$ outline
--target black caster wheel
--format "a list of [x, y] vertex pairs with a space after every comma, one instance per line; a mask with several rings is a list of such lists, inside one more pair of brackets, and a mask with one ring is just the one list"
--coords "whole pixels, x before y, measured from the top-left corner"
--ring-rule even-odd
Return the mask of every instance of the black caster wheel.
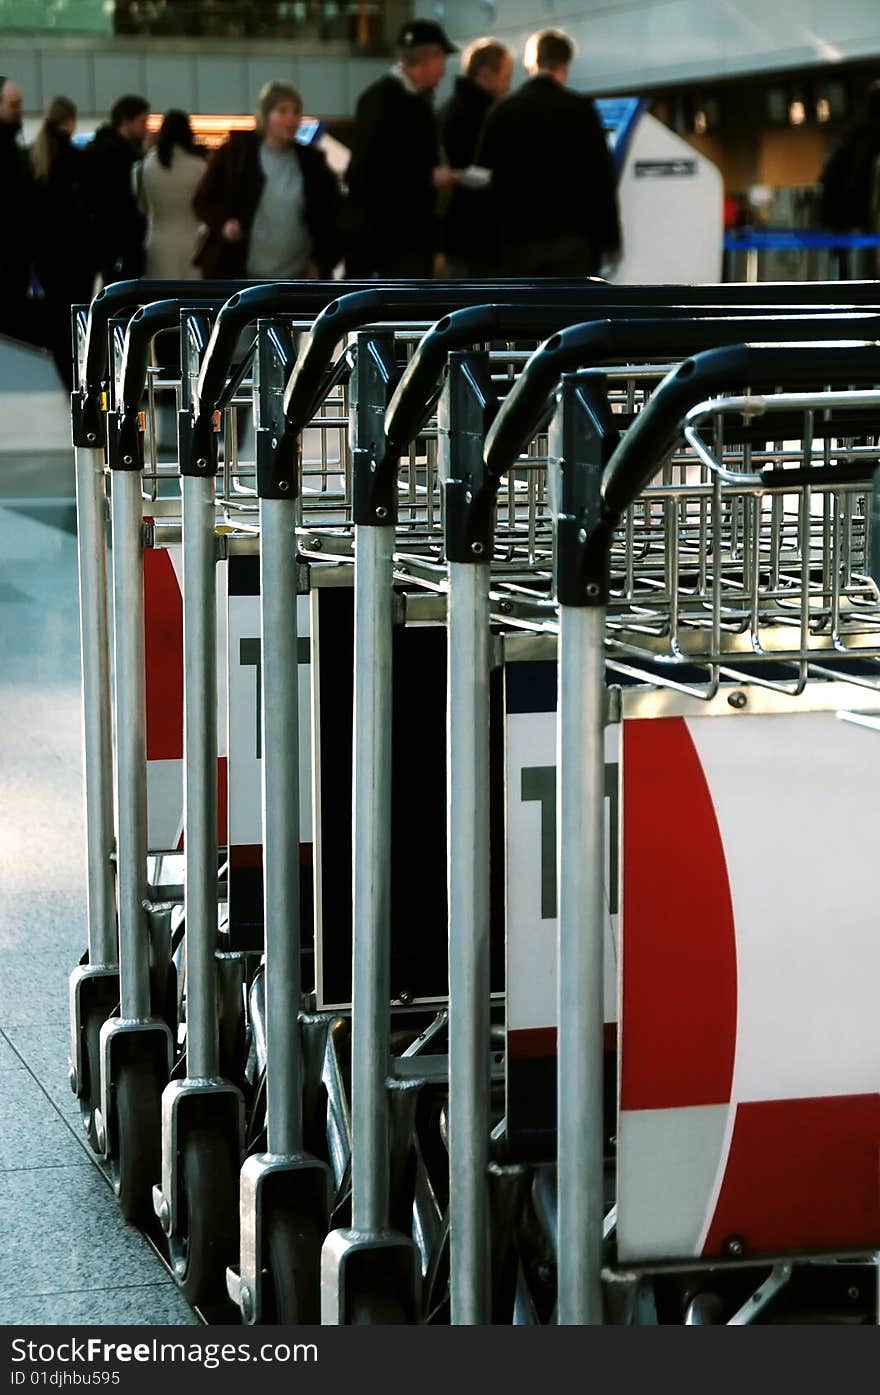
[[297, 1205], [278, 1204], [269, 1213], [264, 1234], [265, 1265], [269, 1280], [265, 1306], [269, 1322], [285, 1325], [320, 1324], [320, 1265], [324, 1230], [310, 1210], [301, 1204]]
[[106, 1018], [105, 1011], [94, 1007], [87, 1015], [83, 1028], [83, 1053], [86, 1075], [86, 1093], [80, 1096], [80, 1105], [82, 1122], [92, 1149], [97, 1153], [100, 1151], [98, 1142], [96, 1116], [101, 1104], [100, 1093], [100, 1032]]
[[221, 1305], [226, 1302], [226, 1268], [239, 1259], [239, 1170], [227, 1141], [216, 1131], [204, 1125], [196, 1125], [186, 1135], [181, 1154], [178, 1228], [169, 1241], [169, 1250], [175, 1279], [186, 1300], [194, 1307]]
[[121, 1211], [126, 1220], [139, 1225], [148, 1225], [153, 1221], [152, 1188], [161, 1178], [161, 1099], [166, 1078], [153, 1059], [135, 1059], [121, 1063], [115, 1094], [117, 1149], [111, 1167], [114, 1188]]

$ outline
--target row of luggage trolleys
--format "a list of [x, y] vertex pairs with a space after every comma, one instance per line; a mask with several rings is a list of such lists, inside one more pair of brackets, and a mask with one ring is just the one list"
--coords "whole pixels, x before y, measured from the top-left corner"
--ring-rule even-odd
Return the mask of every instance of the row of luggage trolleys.
[[[808, 1318], [877, 1321], [879, 1042], [873, 1003], [880, 958], [870, 874], [880, 761], [880, 620], [875, 472], [880, 456], [880, 294], [873, 283], [802, 287], [615, 288], [599, 283], [139, 284], [112, 285], [75, 314], [78, 384], [73, 396], [82, 639], [88, 878], [88, 948], [71, 977], [70, 1080], [125, 1217], [151, 1231], [187, 1299], [211, 1320], [237, 1307], [244, 1323], [738, 1323]], [[157, 336], [180, 337], [180, 375], [153, 368]]]

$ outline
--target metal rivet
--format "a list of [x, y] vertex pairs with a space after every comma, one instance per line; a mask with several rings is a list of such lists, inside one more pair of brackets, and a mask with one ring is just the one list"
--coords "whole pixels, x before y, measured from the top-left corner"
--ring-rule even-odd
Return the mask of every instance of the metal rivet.
[[499, 608], [501, 612], [506, 614], [512, 612], [513, 607], [511, 601], [502, 601]]
[[316, 551], [320, 551], [322, 546], [321, 540], [318, 538], [313, 538], [311, 544], [312, 550]]
[[290, 488], [289, 482], [285, 480], [281, 480], [279, 483], [279, 487], [281, 491], [286, 491]]
[[252, 1322], [255, 1313], [254, 1296], [250, 1288], [247, 1284], [242, 1284], [240, 1288], [240, 1308], [242, 1317], [246, 1323]]
[[728, 695], [727, 701], [730, 706], [735, 709], [740, 710], [746, 707], [747, 703], [747, 699], [746, 694], [740, 691], [736, 691]]
[[401, 990], [398, 996], [399, 1002], [404, 1005], [411, 1003], [412, 999], [412, 993], [408, 990]]
[[205, 469], [207, 466], [207, 460], [204, 458], [199, 458], [196, 462], [197, 468], [201, 469]]
[[123, 456], [123, 464], [131, 464], [133, 460], [132, 455], [128, 454]]
[[159, 1213], [159, 1218], [162, 1229], [166, 1234], [170, 1234], [170, 1208], [167, 1199], [163, 1199], [160, 1206]]
[[96, 439], [96, 433], [92, 432], [88, 432], [86, 439], [90, 442], [94, 442]]
[[587, 595], [594, 598], [600, 594], [600, 588], [598, 584], [594, 583], [589, 583], [586, 588]]
[[587, 540], [587, 534], [585, 529], [581, 528], [578, 533], [578, 539], [579, 543], [584, 544]]
[[484, 545], [479, 542], [473, 542], [471, 545], [471, 550], [473, 555], [478, 556], [482, 555], [484, 551]]
[[728, 1254], [734, 1257], [741, 1257], [744, 1251], [744, 1243], [739, 1237], [733, 1236], [726, 1240], [724, 1247]]
[[387, 507], [383, 506], [378, 506], [375, 511], [376, 517], [383, 519], [387, 517], [388, 511]]

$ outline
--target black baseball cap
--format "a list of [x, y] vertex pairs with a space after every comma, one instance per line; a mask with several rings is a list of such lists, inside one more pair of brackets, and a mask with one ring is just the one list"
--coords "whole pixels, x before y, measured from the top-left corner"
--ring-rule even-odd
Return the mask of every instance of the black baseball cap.
[[397, 40], [397, 47], [404, 50], [424, 45], [433, 45], [439, 47], [447, 54], [458, 53], [458, 48], [452, 44], [443, 29], [438, 23], [428, 20], [414, 19], [404, 26], [399, 33]]

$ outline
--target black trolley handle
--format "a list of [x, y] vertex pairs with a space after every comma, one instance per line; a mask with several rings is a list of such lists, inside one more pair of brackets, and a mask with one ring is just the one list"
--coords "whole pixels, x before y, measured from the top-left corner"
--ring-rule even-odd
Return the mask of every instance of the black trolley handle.
[[[337, 298], [322, 311], [303, 342], [298, 362], [285, 392], [284, 407], [290, 433], [297, 434], [310, 419], [321, 400], [324, 378], [345, 335], [370, 325], [398, 321], [432, 322], [441, 316], [492, 306], [526, 307], [531, 304], [555, 306], [561, 309], [579, 302], [584, 312], [591, 306], [618, 302], [618, 289], [599, 281], [558, 282], [554, 281], [514, 280], [510, 281], [396, 283], [352, 291]], [[491, 314], [487, 322], [491, 329]]]
[[806, 337], [831, 341], [858, 337], [873, 341], [880, 332], [880, 315], [865, 311], [811, 313], [800, 315], [787, 313], [757, 317], [732, 315], [679, 318], [604, 319], [578, 325], [552, 335], [530, 358], [486, 435], [485, 458], [488, 477], [498, 480], [516, 461], [546, 415], [552, 395], [565, 372], [653, 355], [679, 359], [702, 351], [771, 337], [777, 342], [802, 342]]
[[[780, 384], [833, 390], [856, 383], [880, 383], [880, 344], [874, 340], [827, 343], [743, 343], [702, 352], [686, 360], [662, 382], [616, 446], [604, 471], [601, 491], [603, 515], [610, 521], [616, 521], [656, 474], [658, 465], [680, 441], [690, 412], [714, 396], [746, 383], [751, 391]], [[766, 487], [802, 482], [803, 471], [770, 469], [761, 473]], [[851, 467], [826, 466], [821, 469], [822, 481], [851, 480]], [[867, 482], [874, 476], [874, 464], [864, 464], [861, 477]], [[880, 339], [880, 316], [873, 331]]]

